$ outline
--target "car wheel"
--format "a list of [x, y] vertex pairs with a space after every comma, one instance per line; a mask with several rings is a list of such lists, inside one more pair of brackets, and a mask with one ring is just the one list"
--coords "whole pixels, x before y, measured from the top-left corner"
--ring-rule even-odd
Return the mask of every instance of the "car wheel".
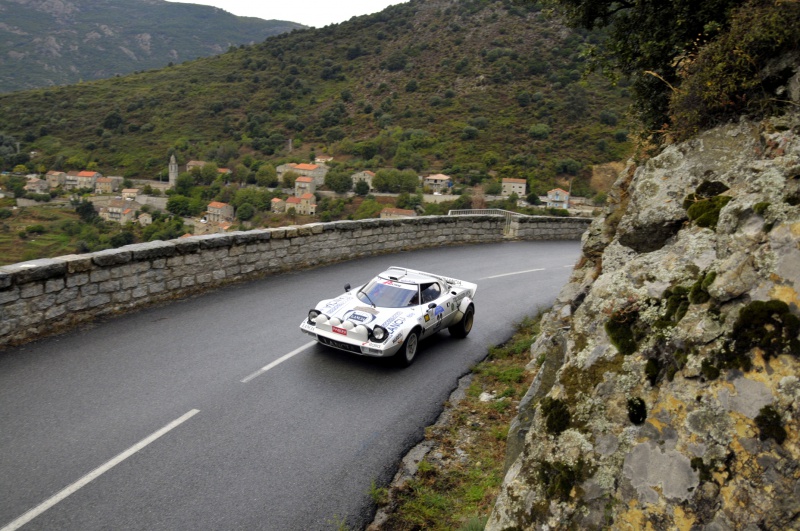
[[474, 306], [470, 304], [459, 322], [448, 328], [448, 330], [452, 336], [459, 338], [465, 338], [470, 332], [472, 328], [474, 319]]
[[415, 359], [419, 344], [419, 333], [417, 329], [410, 331], [400, 350], [396, 353], [395, 358], [398, 365], [402, 367], [408, 367]]

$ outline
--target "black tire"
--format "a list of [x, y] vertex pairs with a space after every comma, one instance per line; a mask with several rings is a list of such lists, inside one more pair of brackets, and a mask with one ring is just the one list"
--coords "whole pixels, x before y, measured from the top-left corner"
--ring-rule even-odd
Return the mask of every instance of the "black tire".
[[465, 338], [470, 332], [472, 328], [474, 319], [474, 306], [470, 304], [459, 322], [449, 327], [448, 330], [453, 337], [460, 338]]
[[415, 329], [410, 332], [399, 351], [394, 356], [396, 364], [402, 367], [407, 367], [411, 365], [416, 357], [417, 352], [419, 348], [419, 331]]

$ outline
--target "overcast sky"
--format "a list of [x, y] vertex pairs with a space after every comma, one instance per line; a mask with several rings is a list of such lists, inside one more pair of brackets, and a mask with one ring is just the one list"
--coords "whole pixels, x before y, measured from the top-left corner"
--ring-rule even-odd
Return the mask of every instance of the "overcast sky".
[[319, 28], [331, 24], [339, 23], [348, 20], [352, 17], [379, 12], [391, 5], [403, 3], [407, 0], [346, 0], [342, 2], [337, 2], [329, 0], [229, 0], [170, 0], [181, 2], [216, 6], [235, 15], [289, 21]]

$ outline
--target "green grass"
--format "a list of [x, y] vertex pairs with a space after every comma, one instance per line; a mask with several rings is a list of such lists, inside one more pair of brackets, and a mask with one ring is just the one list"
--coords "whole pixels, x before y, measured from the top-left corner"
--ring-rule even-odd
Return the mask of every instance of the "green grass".
[[[0, 220], [0, 265], [6, 265], [31, 260], [70, 254], [74, 253], [78, 238], [69, 236], [62, 231], [61, 224], [66, 221], [78, 221], [78, 215], [70, 208], [61, 208], [57, 206], [39, 206], [35, 207], [24, 207], [13, 211], [12, 217]], [[46, 231], [42, 234], [26, 234], [25, 238], [21, 238], [19, 233], [34, 225], [42, 225]]]
[[[425, 459], [420, 462], [417, 474], [402, 490], [389, 492], [397, 504], [383, 528], [387, 531], [420, 529], [433, 530], [460, 530], [483, 529], [502, 482], [505, 453], [505, 442], [511, 421], [516, 412], [511, 396], [523, 397], [534, 375], [523, 373], [530, 356], [529, 350], [519, 348], [520, 343], [530, 345], [538, 332], [538, 319], [526, 319], [519, 327], [514, 337], [503, 346], [492, 348], [488, 358], [475, 367], [473, 380], [463, 400], [452, 408], [452, 419], [448, 425], [428, 427], [425, 438], [434, 441], [434, 447]], [[478, 397], [484, 392], [492, 392], [506, 397], [490, 402], [481, 402]], [[444, 458], [430, 457], [442, 453]], [[464, 453], [454, 452], [456, 447]]]

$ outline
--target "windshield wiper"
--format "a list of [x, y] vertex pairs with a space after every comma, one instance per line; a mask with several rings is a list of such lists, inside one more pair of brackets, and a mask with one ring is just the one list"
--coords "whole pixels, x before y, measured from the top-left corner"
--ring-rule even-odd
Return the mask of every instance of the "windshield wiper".
[[371, 298], [366, 291], [365, 292], [363, 288], [359, 291], [359, 293], [364, 294], [373, 308], [376, 308], [376, 304], [373, 302]]

